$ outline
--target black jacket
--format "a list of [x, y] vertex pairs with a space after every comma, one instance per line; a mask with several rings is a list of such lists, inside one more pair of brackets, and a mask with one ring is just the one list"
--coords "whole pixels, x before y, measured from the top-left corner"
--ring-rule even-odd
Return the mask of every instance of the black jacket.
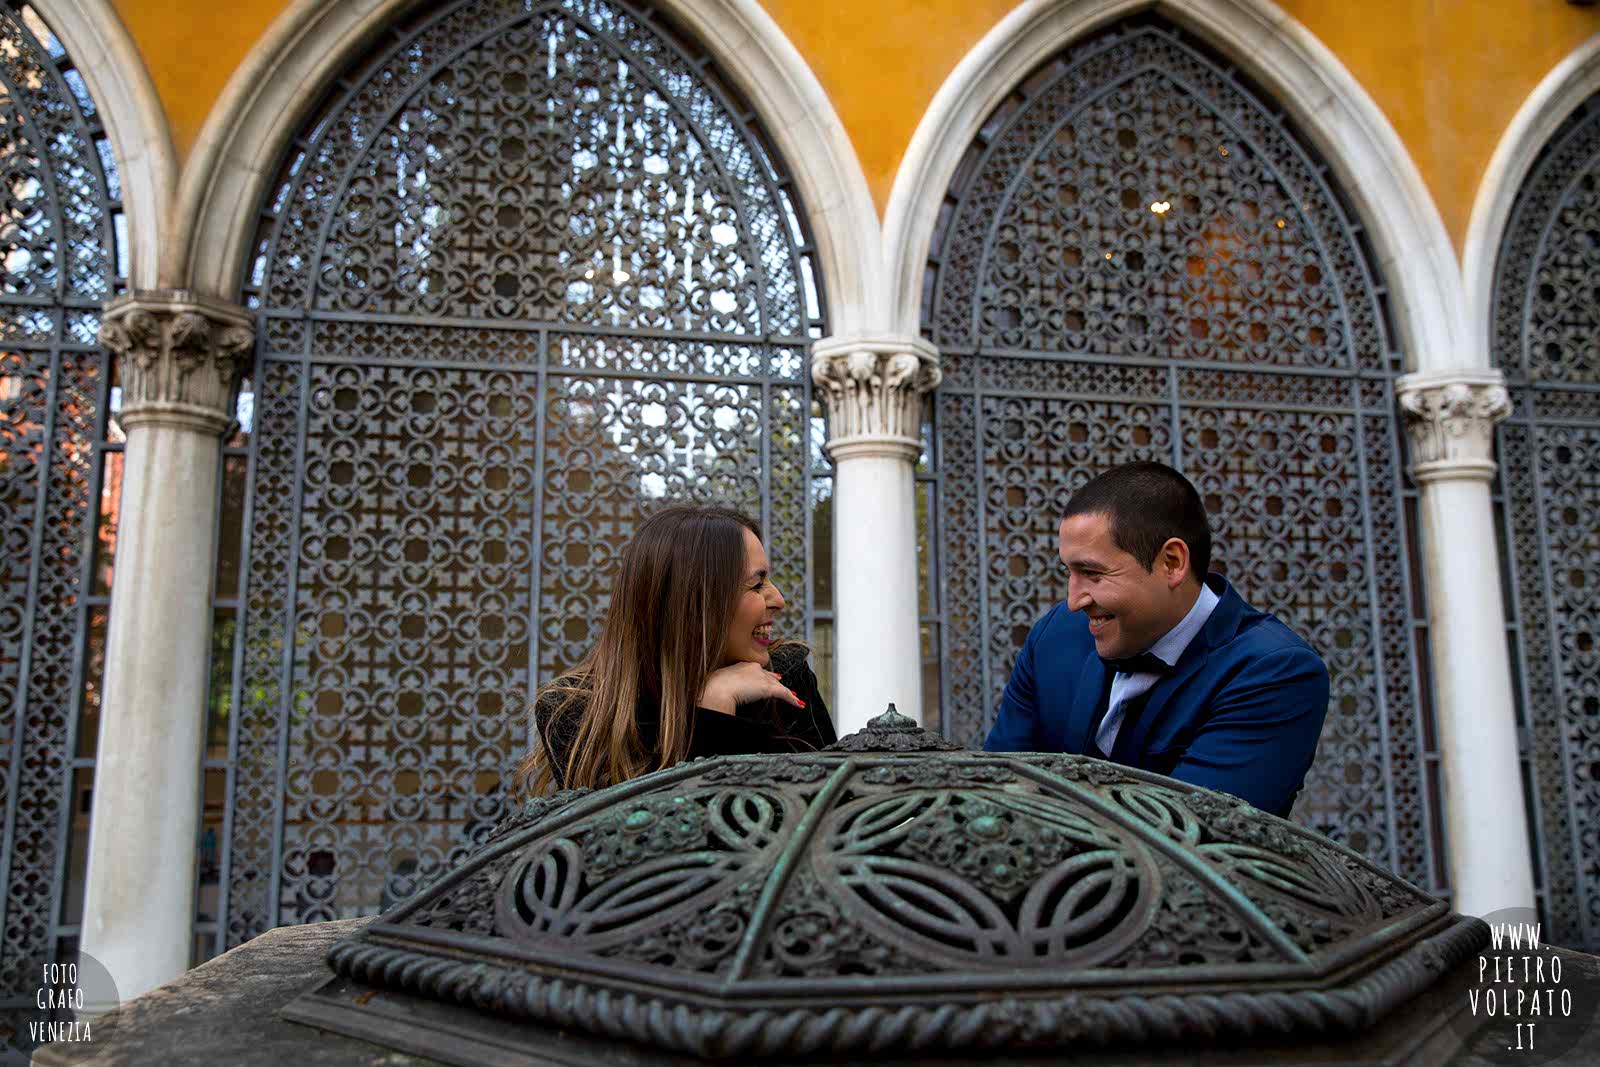
[[[807, 706], [802, 709], [775, 698], [736, 706], [733, 716], [700, 706], [695, 709], [688, 758], [705, 756], [818, 750], [838, 740], [831, 718], [802, 645], [783, 646], [773, 653], [772, 669], [778, 672], [784, 685], [794, 691]], [[561, 710], [567, 694], [546, 693], [535, 706], [535, 721], [548, 754], [557, 788], [565, 788], [564, 773], [586, 704], [580, 696]], [[643, 743], [653, 748], [657, 740], [659, 713], [655, 700], [643, 697], [637, 707], [637, 719]]]

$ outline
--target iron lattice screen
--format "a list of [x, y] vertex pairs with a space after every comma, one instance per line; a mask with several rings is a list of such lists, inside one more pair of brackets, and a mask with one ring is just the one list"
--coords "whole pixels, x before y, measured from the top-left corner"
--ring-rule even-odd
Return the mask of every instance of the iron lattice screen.
[[295, 142], [264, 212], [245, 297], [263, 316], [253, 388], [241, 595], [220, 607], [239, 620], [229, 695], [212, 706], [226, 720], [225, 809], [217, 904], [222, 948], [273, 925], [371, 912], [461, 856], [501, 815], [506, 771], [529, 743], [519, 707], [535, 684], [577, 663], [597, 635], [619, 549], [654, 502], [686, 499], [733, 503], [762, 518], [778, 582], [807, 631], [814, 420], [805, 352], [824, 325], [805, 227], [789, 181], [749, 109], [719, 80], [706, 55], [648, 10], [597, 0], [528, 4], [474, 0], [419, 14], [342, 83]]
[[122, 285], [120, 181], [100, 115], [67, 51], [31, 5], [0, 3], [0, 223], [0, 782], [3, 823], [0, 982], [4, 1021], [40, 1017], [34, 1001], [40, 964], [75, 956], [88, 838], [88, 799], [93, 773], [120, 471], [120, 430], [109, 416], [114, 382], [97, 344], [101, 305]]
[[111, 417], [115, 383], [98, 345], [101, 304], [122, 286], [122, 188], [98, 110], [65, 48], [32, 6], [0, 2], [0, 190], [0, 363], [0, 764], [5, 800], [5, 845], [0, 856], [0, 879], [5, 885], [5, 939], [0, 955], [0, 994], [26, 993], [26, 1008], [33, 1008], [38, 964], [74, 954], [88, 839], [88, 793], [93, 776], [122, 455], [122, 433]]
[[989, 119], [958, 169], [930, 255], [924, 332], [944, 353], [945, 377], [936, 408], [945, 729], [954, 738], [980, 744], [1023, 637], [1047, 608], [1066, 597], [1066, 576], [1056, 557], [1056, 525], [1069, 494], [1108, 465], [1157, 458], [1182, 468], [1201, 490], [1215, 529], [1214, 563], [1249, 601], [1286, 619], [1325, 656], [1332, 678], [1331, 712], [1295, 817], [1435, 892], [1446, 892], [1439, 847], [1437, 769], [1426, 675], [1424, 607], [1412, 542], [1414, 495], [1405, 478], [1392, 384], [1403, 365], [1387, 320], [1385, 290], [1357, 223], [1314, 154], [1247, 79], [1163, 21], [1140, 18], [1076, 44], [1028, 76]]
[[1514, 411], [1497, 433], [1510, 640], [1516, 679], [1540, 901], [1551, 942], [1600, 951], [1600, 872], [1595, 866], [1600, 799], [1600, 588], [1600, 364], [1595, 341], [1600, 335], [1600, 98], [1593, 98], [1553, 135], [1526, 179], [1509, 220], [1497, 262], [1492, 321], [1494, 357], [1509, 385]]

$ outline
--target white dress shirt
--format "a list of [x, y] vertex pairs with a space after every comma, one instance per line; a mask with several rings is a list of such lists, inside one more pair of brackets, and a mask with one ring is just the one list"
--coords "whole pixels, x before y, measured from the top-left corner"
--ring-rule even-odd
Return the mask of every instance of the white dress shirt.
[[[1123, 709], [1128, 702], [1148, 691], [1159, 681], [1161, 675], [1153, 672], [1118, 672], [1113, 677], [1107, 711], [1096, 734], [1095, 742], [1101, 752], [1110, 756], [1123, 720]], [[1194, 638], [1201, 630], [1219, 601], [1219, 595], [1202, 583], [1200, 594], [1184, 618], [1150, 647], [1148, 652], [1169, 665], [1174, 665]]]

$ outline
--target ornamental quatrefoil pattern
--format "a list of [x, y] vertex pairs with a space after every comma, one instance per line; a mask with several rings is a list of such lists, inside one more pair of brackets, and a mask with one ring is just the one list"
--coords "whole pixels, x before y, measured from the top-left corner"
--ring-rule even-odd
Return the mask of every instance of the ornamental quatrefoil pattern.
[[1392, 383], [1403, 367], [1378, 266], [1330, 171], [1260, 89], [1203, 45], [1159, 18], [1141, 16], [1072, 45], [1027, 77], [988, 119], [961, 166], [931, 252], [923, 331], [941, 350], [945, 375], [933, 409], [937, 453], [937, 548], [946, 734], [967, 744], [982, 744], [1016, 653], [1033, 624], [1068, 591], [1057, 553], [1057, 524], [1070, 494], [1100, 471], [1134, 459], [1175, 464], [1201, 490], [1213, 527], [1213, 563], [1249, 602], [1280, 616], [1322, 654], [1332, 678], [1330, 713], [1294, 817], [1428, 887], [1443, 886], [1429, 695], [1421, 655], [1426, 614], [1408, 516], [1415, 491], [1405, 476]]
[[365, 913], [410, 894], [482, 836], [501, 815], [506, 772], [529, 744], [521, 711], [535, 685], [577, 664], [596, 638], [620, 551], [643, 514], [664, 500], [732, 503], [762, 520], [776, 581], [791, 603], [783, 625], [802, 638], [809, 628], [808, 488], [815, 432], [805, 348], [825, 327], [803, 215], [770, 141], [700, 48], [652, 9], [621, 0], [469, 1], [422, 7], [326, 98], [296, 141], [273, 187], [247, 271], [246, 302], [260, 309], [240, 652], [232, 679], [234, 749], [223, 909], [226, 946], [273, 925]]
[[[121, 179], [99, 111], [75, 62], [32, 4], [0, 1], [0, 318], [0, 812], [4, 840], [0, 844], [0, 1001], [32, 1006], [39, 964], [72, 958], [74, 941], [60, 930], [79, 921], [70, 882], [81, 879], [88, 835], [75, 821], [78, 800], [92, 780], [113, 558], [121, 434], [110, 414], [114, 375], [98, 344], [102, 304], [122, 286]], [[0, 1032], [27, 1033], [22, 1014], [0, 1019]]]
[[1519, 661], [1517, 698], [1530, 736], [1525, 771], [1537, 810], [1533, 814], [1534, 854], [1539, 873], [1541, 916], [1557, 943], [1600, 951], [1600, 871], [1590, 859], [1600, 851], [1600, 357], [1595, 346], [1600, 335], [1600, 98], [1592, 98], [1555, 132], [1530, 170], [1508, 221], [1497, 263], [1491, 325], [1494, 357], [1505, 376], [1514, 410], [1497, 431], [1500, 517], [1503, 524], [1511, 646]]

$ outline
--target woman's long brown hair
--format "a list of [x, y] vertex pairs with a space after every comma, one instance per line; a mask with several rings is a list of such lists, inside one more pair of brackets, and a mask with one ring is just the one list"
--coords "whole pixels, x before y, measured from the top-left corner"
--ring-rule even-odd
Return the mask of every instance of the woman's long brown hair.
[[[653, 513], [624, 548], [599, 642], [573, 671], [539, 688], [530, 715], [542, 700], [555, 700], [550, 724], [583, 707], [561, 780], [566, 788], [595, 787], [621, 782], [685, 759], [690, 748], [693, 712], [708, 675], [717, 668], [745, 567], [744, 529], [761, 538], [760, 526], [747, 515], [726, 507], [677, 505]], [[556, 780], [547, 745], [539, 745], [520, 763], [513, 780], [514, 796], [541, 795]], [[659, 703], [659, 734], [654, 751], [644, 744], [635, 715], [642, 696]]]

